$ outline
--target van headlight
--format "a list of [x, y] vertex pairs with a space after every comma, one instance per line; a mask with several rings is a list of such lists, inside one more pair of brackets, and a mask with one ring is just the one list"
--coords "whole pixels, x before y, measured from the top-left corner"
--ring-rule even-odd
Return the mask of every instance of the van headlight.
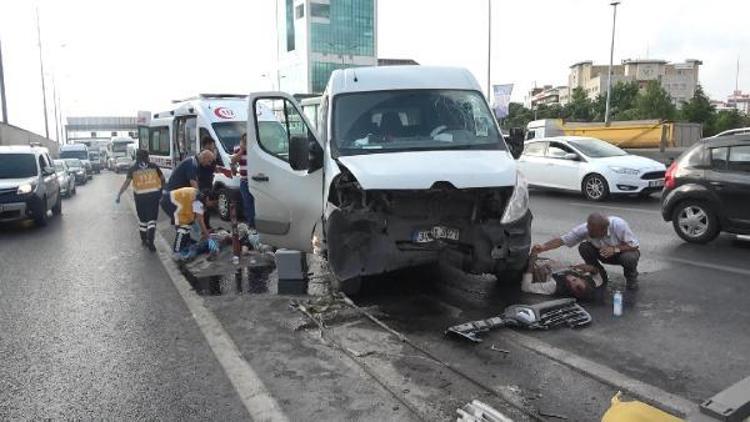
[[517, 171], [517, 181], [512, 195], [511, 196], [501, 220], [501, 224], [508, 224], [516, 221], [525, 216], [529, 207], [529, 202], [528, 183], [526, 178], [521, 171]]
[[24, 184], [23, 184], [18, 187], [17, 194], [20, 195], [27, 194], [33, 192], [34, 188], [35, 188], [34, 184], [30, 183], [26, 183]]

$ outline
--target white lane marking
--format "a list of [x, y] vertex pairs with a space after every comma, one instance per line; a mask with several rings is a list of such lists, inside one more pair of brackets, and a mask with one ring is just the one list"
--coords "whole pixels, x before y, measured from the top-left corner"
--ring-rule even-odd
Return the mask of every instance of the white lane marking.
[[[158, 230], [155, 234], [155, 241], [158, 251], [158, 255], [171, 281], [187, 306], [212, 351], [232, 384], [253, 421], [277, 421], [284, 422], [288, 419], [255, 371], [243, 357], [237, 346], [216, 317], [203, 303], [203, 299], [193, 292], [189, 283], [180, 272], [176, 265], [171, 258], [171, 247]], [[134, 203], [127, 201], [131, 211], [135, 214]]]
[[670, 261], [703, 268], [710, 269], [732, 273], [741, 275], [750, 276], [750, 269], [741, 268], [727, 265], [715, 264], [693, 260], [687, 259], [668, 256], [660, 256], [660, 258]]
[[599, 208], [603, 209], [623, 211], [623, 210], [628, 211], [638, 212], [650, 214], [661, 215], [661, 212], [656, 210], [638, 209], [640, 208], [625, 207], [611, 206], [595, 204], [575, 202], [570, 202], [567, 204], [579, 207], [592, 208]]
[[503, 336], [523, 347], [578, 371], [603, 383], [626, 392], [645, 402], [650, 403], [664, 410], [684, 417], [697, 409], [697, 405], [689, 400], [628, 376], [608, 367], [546, 343], [533, 337], [510, 330], [505, 330]]

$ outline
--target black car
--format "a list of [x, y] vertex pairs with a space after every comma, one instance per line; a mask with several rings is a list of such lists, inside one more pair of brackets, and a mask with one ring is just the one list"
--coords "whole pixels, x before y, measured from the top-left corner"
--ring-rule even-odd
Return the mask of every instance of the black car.
[[750, 234], [750, 134], [715, 138], [710, 138], [698, 143], [685, 152], [668, 168], [665, 178], [665, 187], [662, 194], [662, 215], [665, 221], [671, 221], [677, 234], [686, 241], [696, 243], [705, 243], [715, 239], [721, 231], [739, 234]]

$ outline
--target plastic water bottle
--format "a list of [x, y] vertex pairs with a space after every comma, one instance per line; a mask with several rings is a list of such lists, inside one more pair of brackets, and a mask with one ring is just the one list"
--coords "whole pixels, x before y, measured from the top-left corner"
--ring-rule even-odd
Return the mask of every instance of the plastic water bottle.
[[622, 315], [623, 309], [623, 297], [622, 293], [618, 290], [617, 289], [614, 293], [613, 298], [613, 315], [618, 317]]

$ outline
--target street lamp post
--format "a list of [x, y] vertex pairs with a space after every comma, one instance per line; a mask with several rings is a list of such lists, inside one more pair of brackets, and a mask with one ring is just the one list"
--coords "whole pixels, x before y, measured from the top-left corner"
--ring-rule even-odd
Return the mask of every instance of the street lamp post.
[[615, 0], [610, 3], [611, 6], [613, 6], [613, 16], [612, 33], [610, 55], [610, 59], [608, 71], [607, 88], [606, 102], [605, 109], [605, 125], [609, 125], [610, 121], [610, 103], [611, 99], [612, 79], [613, 55], [614, 49], [615, 33], [616, 15], [617, 7], [620, 3], [620, 0]]
[[2, 55], [2, 47], [0, 43], [0, 107], [2, 107], [2, 113], [3, 123], [8, 123], [7, 111], [6, 94], [4, 80], [4, 75]]
[[40, 32], [39, 17], [38, 7], [36, 13], [37, 32], [38, 38], [38, 42], [40, 65], [41, 83], [42, 87], [43, 105], [44, 113], [45, 133], [45, 137], [49, 140], [49, 128], [47, 111], [46, 94], [45, 82], [43, 61], [42, 54], [42, 48]]
[[491, 51], [492, 39], [492, 18], [491, 1], [493, 0], [488, 0], [487, 4], [488, 8], [488, 40], [487, 63], [487, 98], [489, 102], [492, 97], [491, 82], [491, 61], [492, 55]]

